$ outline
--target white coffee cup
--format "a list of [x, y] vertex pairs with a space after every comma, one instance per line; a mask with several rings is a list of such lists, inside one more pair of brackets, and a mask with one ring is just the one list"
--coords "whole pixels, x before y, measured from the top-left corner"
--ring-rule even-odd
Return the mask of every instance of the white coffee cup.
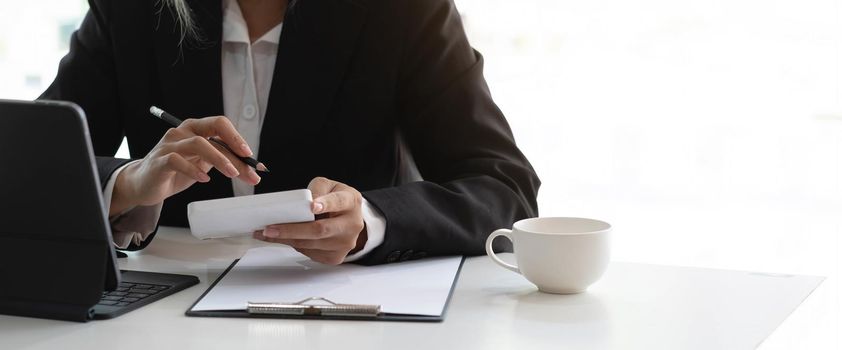
[[[486, 241], [486, 251], [493, 261], [507, 269], [521, 274], [543, 292], [559, 294], [573, 294], [583, 292], [603, 275], [609, 263], [611, 225], [602, 221], [583, 218], [551, 217], [522, 219], [513, 225], [513, 229], [500, 229], [493, 232]], [[504, 236], [513, 242], [514, 251], [517, 266], [502, 261], [492, 250], [492, 241], [499, 236]]]

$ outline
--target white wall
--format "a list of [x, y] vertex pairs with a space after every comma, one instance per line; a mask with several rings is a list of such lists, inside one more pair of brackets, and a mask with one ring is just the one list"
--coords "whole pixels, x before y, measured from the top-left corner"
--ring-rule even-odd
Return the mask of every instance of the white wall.
[[830, 277], [821, 289], [766, 343], [766, 348], [840, 348], [839, 258], [842, 215], [842, 104], [840, 94], [842, 24], [839, 1], [766, 1], [752, 0], [676, 1], [458, 0], [473, 44], [487, 57], [487, 77], [495, 98], [509, 119], [519, 143], [534, 164], [544, 183], [539, 197], [542, 216], [585, 216], [605, 219], [615, 225], [615, 260], [822, 275]]

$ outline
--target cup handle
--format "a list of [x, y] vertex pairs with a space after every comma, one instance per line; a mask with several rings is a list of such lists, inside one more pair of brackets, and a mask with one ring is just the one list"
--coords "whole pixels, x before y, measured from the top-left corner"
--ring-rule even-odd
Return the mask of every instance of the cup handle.
[[494, 262], [503, 267], [516, 273], [520, 273], [519, 269], [517, 266], [507, 263], [502, 260], [493, 252], [492, 245], [494, 239], [499, 236], [503, 236], [507, 238], [511, 241], [513, 241], [511, 234], [512, 231], [508, 229], [498, 229], [488, 236], [485, 246], [487, 254]]

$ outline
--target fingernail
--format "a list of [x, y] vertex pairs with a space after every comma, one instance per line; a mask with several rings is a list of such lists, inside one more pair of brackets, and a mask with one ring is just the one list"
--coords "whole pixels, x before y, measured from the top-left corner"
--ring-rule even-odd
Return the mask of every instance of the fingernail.
[[239, 172], [233, 164], [229, 163], [225, 166], [227, 175], [231, 177], [235, 177], [239, 176]]
[[254, 169], [250, 168], [248, 169], [249, 175], [249, 177], [253, 180], [254, 184], [255, 185], [259, 184], [261, 180], [261, 178]]
[[278, 230], [270, 228], [267, 228], [263, 230], [263, 235], [266, 237], [274, 238], [279, 236], [280, 232]]
[[206, 182], [210, 181], [210, 177], [205, 173], [201, 172], [196, 172], [198, 173], [196, 175], [200, 182]]
[[320, 202], [314, 202], [314, 213], [316, 213], [317, 214], [322, 212], [324, 208], [324, 205]]
[[253, 152], [248, 145], [249, 144], [243, 143], [240, 146], [241, 150], [246, 153], [247, 156], [252, 156], [253, 154]]

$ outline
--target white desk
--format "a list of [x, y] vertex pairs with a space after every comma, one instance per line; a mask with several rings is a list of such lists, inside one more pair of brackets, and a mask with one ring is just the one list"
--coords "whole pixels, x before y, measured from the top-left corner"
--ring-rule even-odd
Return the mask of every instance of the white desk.
[[0, 349], [21, 349], [111, 348], [118, 343], [120, 349], [169, 349], [264, 348], [305, 349], [709, 349], [752, 349], [762, 342], [809, 294], [821, 282], [821, 278], [804, 276], [773, 276], [730, 271], [623, 263], [613, 263], [605, 277], [585, 294], [565, 296], [543, 294], [519, 276], [496, 266], [485, 256], [466, 260], [444, 323], [405, 323], [391, 322], [197, 318], [184, 316], [184, 312], [219, 274], [248, 248], [266, 244], [246, 238], [205, 241], [196, 240], [184, 229], [162, 228], [155, 240], [145, 251], [131, 254], [120, 266], [130, 269], [198, 275], [201, 284], [113, 320], [77, 323], [8, 316], [0, 316]]

